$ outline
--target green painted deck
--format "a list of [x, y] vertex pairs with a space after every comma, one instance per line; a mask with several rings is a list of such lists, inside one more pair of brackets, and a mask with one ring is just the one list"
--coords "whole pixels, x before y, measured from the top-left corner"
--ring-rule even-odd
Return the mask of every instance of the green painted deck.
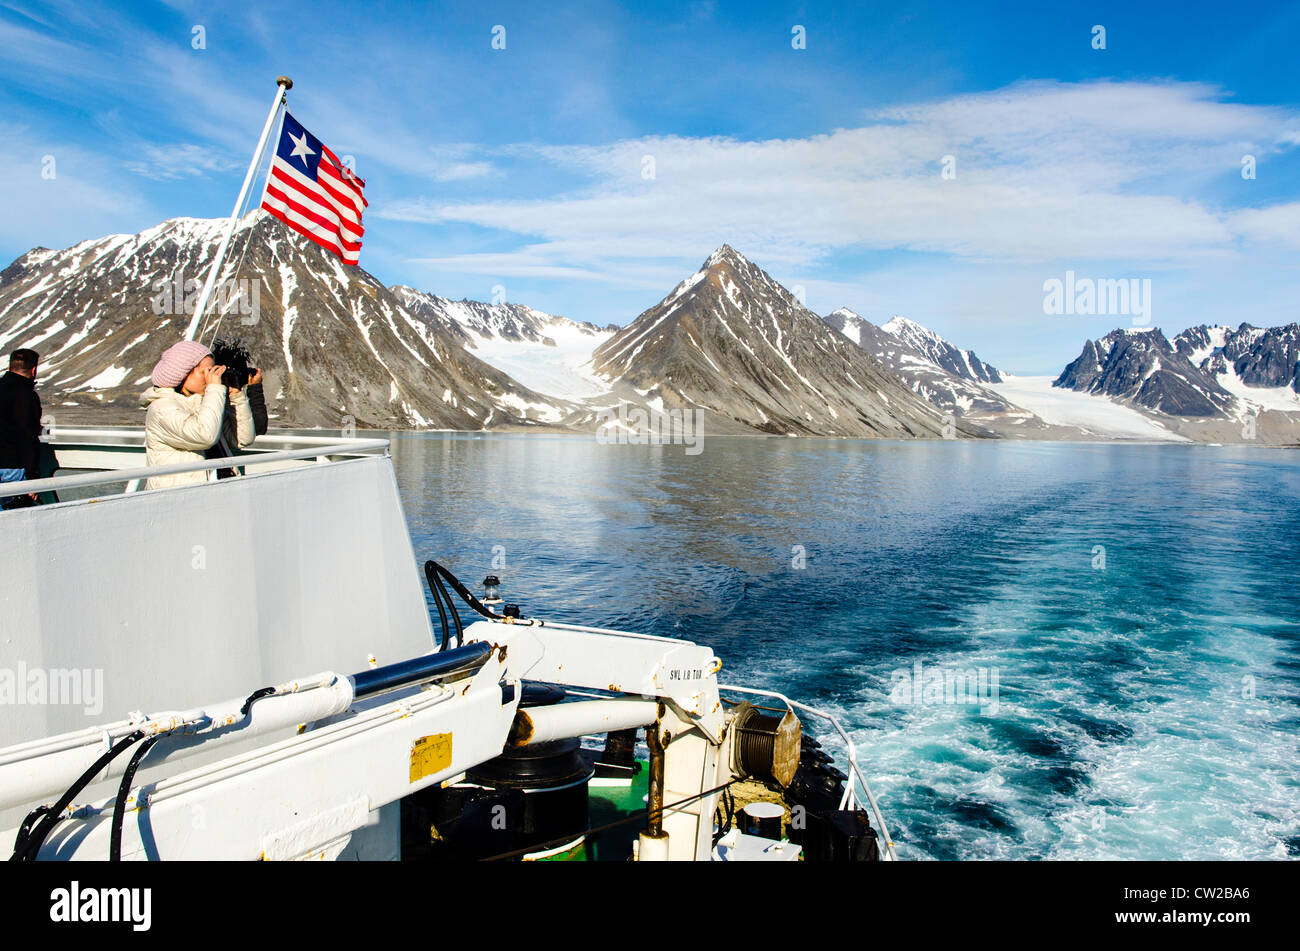
[[595, 833], [587, 838], [585, 859], [589, 861], [627, 861], [631, 856], [632, 844], [644, 828], [644, 815], [648, 790], [649, 769], [647, 762], [638, 760], [642, 769], [626, 784], [589, 787], [589, 805], [590, 827], [595, 828], [634, 815], [640, 817], [642, 821], [633, 821]]

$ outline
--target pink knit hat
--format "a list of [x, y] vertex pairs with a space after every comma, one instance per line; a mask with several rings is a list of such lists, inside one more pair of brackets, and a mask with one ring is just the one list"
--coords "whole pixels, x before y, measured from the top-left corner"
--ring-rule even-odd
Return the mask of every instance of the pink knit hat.
[[181, 384], [195, 367], [205, 358], [211, 355], [211, 350], [196, 341], [185, 340], [177, 343], [166, 350], [152, 371], [151, 380], [155, 386], [171, 388]]

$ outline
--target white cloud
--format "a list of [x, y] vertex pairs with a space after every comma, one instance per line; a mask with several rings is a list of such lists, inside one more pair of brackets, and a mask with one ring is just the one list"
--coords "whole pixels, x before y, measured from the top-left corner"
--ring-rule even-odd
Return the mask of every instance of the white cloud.
[[1232, 223], [1235, 231], [1250, 241], [1300, 250], [1300, 201], [1259, 209], [1247, 209], [1232, 215]]
[[597, 269], [575, 264], [557, 263], [560, 258], [580, 259], [590, 255], [577, 253], [559, 254], [554, 246], [535, 246], [507, 252], [483, 252], [407, 259], [406, 263], [426, 266], [445, 273], [486, 275], [495, 279], [510, 277], [559, 279], [573, 281], [610, 283], [623, 288], [642, 289], [655, 291], [670, 287], [681, 279], [680, 270], [669, 266], [658, 266], [627, 262], [602, 263]]
[[205, 145], [189, 143], [166, 146], [144, 146], [142, 159], [124, 163], [126, 168], [135, 173], [157, 180], [170, 181], [188, 177], [239, 170], [243, 165], [218, 149]]
[[23, 126], [0, 122], [0, 201], [7, 212], [0, 218], [0, 246], [24, 250], [38, 245], [60, 249], [86, 239], [120, 231], [122, 222], [154, 219], [156, 214], [135, 190], [112, 187], [112, 163], [98, 153], [66, 145], [53, 145], [35, 136]]
[[[807, 267], [837, 249], [920, 251], [1001, 262], [1124, 260], [1148, 266], [1175, 265], [1231, 254], [1241, 240], [1269, 240], [1275, 230], [1210, 201], [1205, 183], [1239, 173], [1241, 154], [1277, 152], [1296, 144], [1300, 121], [1294, 110], [1232, 103], [1212, 86], [1185, 83], [1020, 83], [998, 91], [871, 113], [863, 126], [805, 138], [749, 142], [728, 138], [649, 137], [592, 146], [515, 146], [514, 155], [587, 177], [586, 187], [541, 199], [449, 203], [425, 199], [392, 202], [376, 212], [381, 217], [414, 222], [473, 224], [527, 237], [518, 265], [600, 270], [622, 260], [695, 257], [726, 241], [764, 262]], [[956, 157], [956, 179], [941, 179], [940, 163], [945, 154]], [[509, 274], [509, 255], [493, 254], [493, 268]], [[654, 157], [654, 180], [642, 179], [645, 155]]]
[[486, 162], [452, 162], [437, 167], [430, 173], [435, 181], [459, 181], [477, 178], [492, 174], [495, 170], [491, 164]]

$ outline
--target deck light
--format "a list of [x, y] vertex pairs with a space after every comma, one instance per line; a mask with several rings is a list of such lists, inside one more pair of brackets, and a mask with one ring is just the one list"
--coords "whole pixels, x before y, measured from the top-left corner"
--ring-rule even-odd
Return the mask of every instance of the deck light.
[[501, 603], [500, 592], [500, 581], [498, 577], [494, 575], [489, 575], [484, 579], [483, 583], [485, 594], [483, 601], [486, 604], [496, 604]]

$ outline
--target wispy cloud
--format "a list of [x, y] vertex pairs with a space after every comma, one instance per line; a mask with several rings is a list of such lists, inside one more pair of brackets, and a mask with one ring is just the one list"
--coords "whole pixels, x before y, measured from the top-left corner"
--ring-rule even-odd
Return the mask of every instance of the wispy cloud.
[[38, 244], [60, 248], [69, 234], [86, 238], [117, 232], [123, 218], [153, 217], [148, 204], [136, 191], [101, 184], [111, 178], [112, 167], [103, 155], [67, 143], [54, 146], [22, 126], [0, 122], [0, 193], [4, 199], [6, 213], [0, 217], [0, 241], [26, 249]]
[[1273, 245], [1283, 248], [1300, 250], [1300, 202], [1293, 202], [1257, 209], [1248, 209], [1235, 213], [1231, 219], [1234, 232], [1255, 243]]
[[144, 145], [141, 159], [126, 162], [125, 167], [139, 175], [161, 181], [172, 181], [190, 177], [234, 171], [241, 168], [243, 164], [228, 155], [201, 144], [186, 143], [167, 146]]
[[426, 266], [445, 272], [505, 277], [558, 279], [605, 283], [621, 287], [648, 290], [661, 290], [674, 284], [681, 279], [680, 269], [667, 265], [656, 265], [641, 261], [603, 262], [597, 268], [562, 262], [565, 258], [576, 260], [592, 256], [591, 251], [563, 253], [555, 247], [538, 245], [505, 252], [478, 252], [439, 256], [406, 258], [408, 264]]
[[29, 21], [52, 30], [55, 29], [55, 25], [31, 10], [9, 2], [0, 2], [0, 8], [7, 10]]
[[[1294, 110], [1234, 104], [1214, 88], [1198, 83], [1024, 83], [991, 93], [875, 112], [861, 126], [798, 139], [747, 141], [726, 137], [646, 137], [592, 146], [517, 146], [516, 153], [587, 177], [582, 188], [538, 199], [446, 202], [417, 198], [386, 204], [379, 216], [412, 222], [469, 224], [517, 235], [529, 242], [518, 263], [532, 269], [543, 259], [556, 266], [594, 270], [619, 259], [693, 255], [727, 240], [766, 260], [803, 267], [843, 249], [920, 251], [987, 261], [1124, 260], [1151, 265], [1182, 263], [1231, 252], [1240, 240], [1266, 240], [1272, 230], [1185, 188], [1188, 179], [1222, 181], [1238, 173], [1244, 152], [1266, 158], [1294, 146], [1300, 119]], [[509, 256], [493, 253], [494, 268], [509, 269]], [[945, 155], [956, 176], [942, 176]]]

